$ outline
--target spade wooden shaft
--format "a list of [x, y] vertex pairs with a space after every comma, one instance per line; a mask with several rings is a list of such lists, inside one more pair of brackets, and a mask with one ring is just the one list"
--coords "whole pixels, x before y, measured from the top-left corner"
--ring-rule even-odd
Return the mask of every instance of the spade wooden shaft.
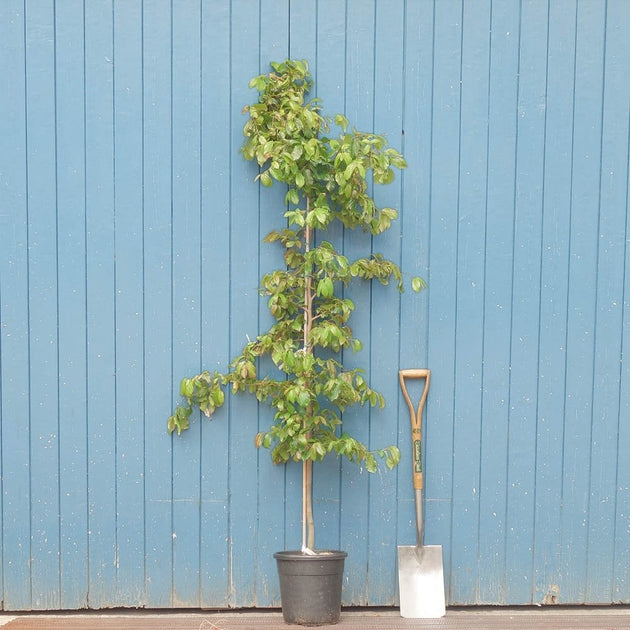
[[[412, 459], [413, 483], [415, 498], [417, 535], [417, 546], [421, 548], [423, 544], [423, 520], [422, 500], [423, 480], [422, 457], [422, 417], [424, 405], [427, 397], [430, 381], [430, 369], [405, 369], [399, 371], [399, 379], [402, 392], [408, 406], [410, 414], [412, 439]], [[425, 386], [416, 410], [414, 407], [406, 387], [405, 379], [420, 379], [425, 378]]]

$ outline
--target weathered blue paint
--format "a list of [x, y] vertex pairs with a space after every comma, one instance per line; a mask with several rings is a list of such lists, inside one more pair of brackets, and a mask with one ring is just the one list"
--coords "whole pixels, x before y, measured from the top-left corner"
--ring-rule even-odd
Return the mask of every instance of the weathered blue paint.
[[[427, 293], [397, 295], [393, 287], [353, 287], [354, 328], [365, 349], [348, 362], [362, 366], [389, 402], [383, 411], [352, 410], [345, 425], [375, 447], [397, 442], [404, 453], [400, 469], [372, 476], [334, 458], [315, 469], [318, 546], [348, 550], [344, 603], [388, 606], [396, 603], [396, 545], [414, 541], [408, 414], [397, 387], [397, 368], [430, 366], [433, 379], [425, 414], [426, 541], [443, 544], [448, 602], [466, 604], [591, 603], [630, 602], [629, 372], [623, 358], [628, 336], [628, 217], [630, 73], [630, 7], [626, 1], [464, 0], [232, 0], [6, 0], [0, 4], [0, 55], [4, 78], [0, 100], [0, 231], [1, 597], [5, 610], [130, 606], [275, 606], [280, 602], [272, 552], [300, 544], [300, 467], [275, 467], [253, 447], [253, 434], [271, 422], [271, 412], [246, 398], [233, 398], [212, 422], [197, 421], [182, 439], [172, 439], [164, 430], [183, 374], [220, 367], [271, 320], [257, 291], [259, 275], [283, 263], [280, 251], [260, 242], [284, 208], [281, 187], [260, 191], [253, 180], [257, 170], [239, 155], [249, 79], [284, 57], [308, 58], [327, 113], [344, 112], [356, 128], [386, 132], [391, 145], [402, 149], [410, 166], [391, 186], [373, 191], [379, 203], [401, 208], [400, 219], [376, 247], [430, 284]], [[335, 233], [347, 256], [363, 255], [373, 247], [366, 234]]]
[[[27, 290], [28, 268], [28, 216], [26, 150], [24, 134], [26, 123], [26, 113], [24, 108], [25, 74], [24, 14], [21, 5], [6, 3], [0, 24], [4, 44], [3, 55], [7, 68], [5, 93], [1, 102], [2, 113], [0, 117], [3, 142], [8, 150], [2, 152], [2, 201], [0, 213], [1, 225], [0, 234], [1, 244], [0, 325], [2, 361], [0, 367], [2, 378], [1, 392], [2, 428], [2, 573], [5, 605], [19, 608], [31, 606], [31, 579], [29, 565], [30, 551], [29, 476], [28, 470], [29, 443], [28, 303]], [[13, 422], [5, 421], [6, 417], [13, 418]]]
[[[170, 40], [170, 19], [165, 19], [163, 2], [144, 2], [143, 21], [143, 137], [144, 155], [142, 171], [144, 219], [143, 224], [144, 254], [143, 258], [144, 288], [143, 306], [145, 327], [143, 356], [146, 393], [154, 392], [144, 397], [144, 413], [146, 418], [158, 418], [169, 404], [169, 396], [155, 396], [155, 391], [168, 392], [172, 385], [173, 317], [171, 310], [172, 258], [171, 235], [172, 188], [171, 121], [171, 51], [163, 43]], [[154, 602], [159, 608], [172, 606], [173, 568], [173, 478], [171, 440], [159, 431], [146, 431], [144, 436], [145, 478], [145, 517], [144, 538], [145, 602]]]
[[86, 292], [87, 400], [88, 524], [88, 581], [83, 587], [88, 606], [97, 608], [106, 606], [117, 598], [116, 589], [116, 459], [117, 440], [115, 428], [116, 399], [115, 332], [116, 285], [115, 280], [115, 231], [114, 108], [113, 90], [114, 80], [113, 22], [112, 7], [110, 2], [96, 2], [85, 5], [85, 55], [84, 88], [86, 211]]
[[86, 296], [85, 260], [86, 254], [85, 171], [85, 132], [83, 120], [77, 121], [77, 112], [83, 112], [83, 55], [78, 53], [83, 51], [83, 12], [80, 4], [75, 2], [56, 6], [56, 41], [57, 104], [56, 113], [58, 272], [58, 303], [59, 323], [59, 504], [59, 606], [72, 609], [86, 605], [84, 587], [87, 580], [88, 530], [87, 424], [86, 419], [87, 385], [87, 357], [85, 308]]

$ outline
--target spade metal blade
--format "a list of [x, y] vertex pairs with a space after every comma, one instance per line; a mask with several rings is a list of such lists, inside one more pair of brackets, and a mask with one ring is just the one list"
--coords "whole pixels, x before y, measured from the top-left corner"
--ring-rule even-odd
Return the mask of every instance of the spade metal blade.
[[430, 545], [426, 546], [398, 546], [400, 612], [402, 617], [411, 618], [438, 618], [445, 615], [445, 601], [442, 550], [442, 545]]

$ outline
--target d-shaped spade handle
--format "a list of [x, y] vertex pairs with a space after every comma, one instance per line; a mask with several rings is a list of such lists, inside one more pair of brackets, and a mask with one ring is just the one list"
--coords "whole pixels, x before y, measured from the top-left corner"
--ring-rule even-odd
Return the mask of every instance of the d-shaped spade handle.
[[[423, 490], [422, 450], [422, 418], [423, 410], [428, 393], [430, 382], [430, 369], [404, 369], [399, 371], [399, 380], [402, 392], [409, 408], [410, 413], [412, 438], [413, 485], [415, 490]], [[421, 378], [425, 379], [424, 389], [417, 408], [415, 410], [405, 384], [405, 379], [419, 379]]]

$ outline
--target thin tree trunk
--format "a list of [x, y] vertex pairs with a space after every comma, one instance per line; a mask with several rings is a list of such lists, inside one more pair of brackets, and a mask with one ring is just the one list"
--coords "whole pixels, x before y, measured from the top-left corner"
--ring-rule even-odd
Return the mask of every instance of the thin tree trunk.
[[[303, 492], [302, 531], [302, 549], [314, 550], [315, 540], [312, 495], [312, 459], [303, 459]], [[303, 339], [304, 353], [313, 352], [309, 339], [312, 325], [313, 313], [312, 277], [309, 272], [305, 278], [304, 301], [304, 318]], [[305, 225], [305, 254], [310, 251], [312, 236], [311, 226]], [[310, 199], [307, 198], [306, 216], [310, 209]], [[310, 404], [306, 414], [312, 413]]]
[[314, 551], [315, 543], [315, 537], [312, 498], [312, 460], [304, 460], [302, 469], [303, 477], [303, 538], [302, 547]]

